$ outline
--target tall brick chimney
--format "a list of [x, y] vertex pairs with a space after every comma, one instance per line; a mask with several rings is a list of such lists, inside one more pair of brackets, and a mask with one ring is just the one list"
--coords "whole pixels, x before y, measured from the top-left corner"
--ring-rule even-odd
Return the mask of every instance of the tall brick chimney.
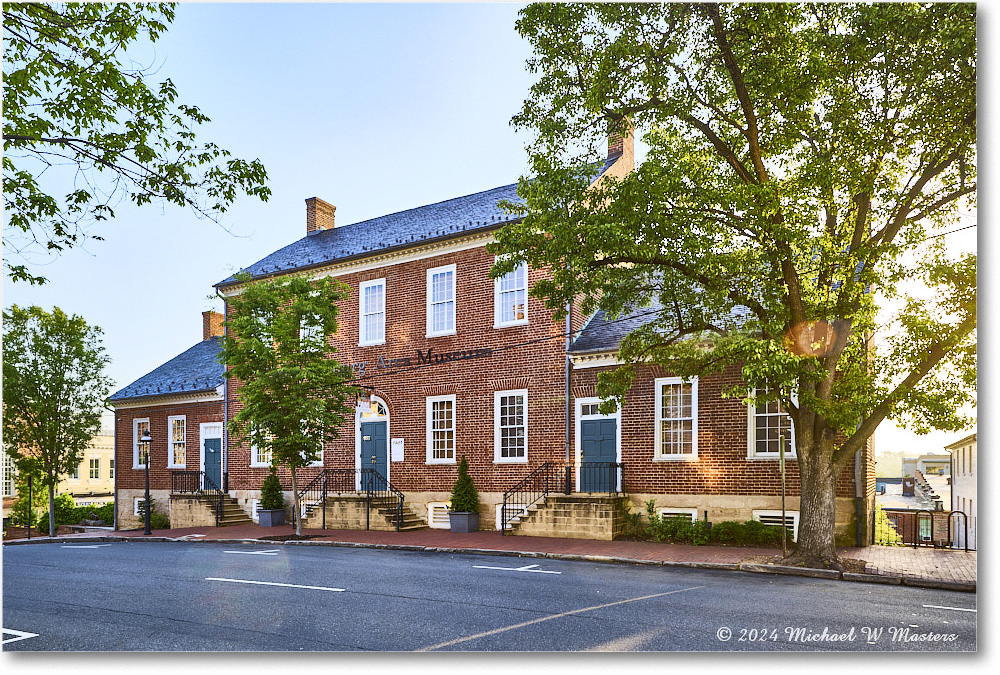
[[607, 160], [620, 159], [621, 167], [626, 173], [634, 170], [635, 163], [634, 156], [634, 127], [628, 122], [628, 130], [624, 137], [620, 134], [616, 132], [609, 133]]
[[223, 314], [210, 310], [202, 312], [203, 318], [203, 340], [207, 340], [212, 337], [221, 337], [223, 334]]
[[313, 234], [320, 231], [334, 228], [335, 214], [336, 207], [317, 197], [313, 197], [305, 200], [306, 204], [307, 226], [307, 235]]

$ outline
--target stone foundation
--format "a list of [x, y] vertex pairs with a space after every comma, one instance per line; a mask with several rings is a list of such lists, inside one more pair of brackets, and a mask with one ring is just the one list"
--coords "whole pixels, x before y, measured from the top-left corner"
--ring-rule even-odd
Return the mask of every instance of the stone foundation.
[[[135, 498], [143, 499], [145, 495], [145, 490], [119, 490], [118, 497], [117, 529], [126, 530], [142, 528], [144, 524], [140, 516], [135, 514]], [[150, 500], [153, 505], [154, 512], [170, 514], [171, 503], [169, 490], [154, 490], [150, 489]]]

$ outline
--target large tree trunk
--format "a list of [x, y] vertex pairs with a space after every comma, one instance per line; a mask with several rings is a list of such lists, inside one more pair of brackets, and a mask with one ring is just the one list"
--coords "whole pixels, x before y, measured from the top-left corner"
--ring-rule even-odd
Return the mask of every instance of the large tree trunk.
[[290, 467], [293, 497], [293, 516], [296, 529], [294, 534], [301, 536], [302, 534], [302, 520], [301, 515], [302, 511], [300, 507], [297, 486], [297, 481], [295, 467]]
[[55, 487], [53, 483], [48, 486], [49, 508], [49, 536], [54, 538], [56, 529], [55, 518], [55, 510], [54, 499]]
[[823, 443], [816, 443], [812, 448], [800, 448], [798, 459], [801, 486], [797, 545], [785, 562], [815, 568], [842, 569], [835, 545], [835, 527], [836, 485], [841, 468], [832, 462], [832, 447], [823, 447]]

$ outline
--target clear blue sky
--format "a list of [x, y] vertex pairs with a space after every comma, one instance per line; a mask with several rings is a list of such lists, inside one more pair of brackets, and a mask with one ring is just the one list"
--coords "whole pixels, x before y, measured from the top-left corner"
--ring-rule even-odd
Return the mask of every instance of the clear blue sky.
[[[513, 28], [520, 4], [180, 4], [175, 22], [151, 51], [135, 50], [135, 58], [158, 67], [156, 78], [171, 77], [183, 102], [196, 105], [213, 120], [199, 133], [241, 157], [259, 158], [268, 169], [273, 195], [268, 203], [243, 198], [223, 218], [222, 227], [174, 206], [118, 207], [116, 219], [92, 230], [106, 239], [69, 252], [33, 270], [50, 278], [43, 287], [4, 283], [3, 304], [57, 306], [103, 328], [116, 388], [129, 383], [201, 340], [201, 310], [222, 308], [211, 296], [213, 284], [305, 234], [304, 199], [315, 195], [337, 206], [337, 223], [348, 223], [514, 182], [526, 168], [524, 145], [528, 139], [508, 125], [534, 81], [524, 65], [531, 52]], [[903, 444], [917, 451], [937, 450], [960, 435], [938, 434], [917, 439], [882, 428], [875, 441], [887, 451]], [[965, 233], [962, 248], [975, 247], [975, 229]]]

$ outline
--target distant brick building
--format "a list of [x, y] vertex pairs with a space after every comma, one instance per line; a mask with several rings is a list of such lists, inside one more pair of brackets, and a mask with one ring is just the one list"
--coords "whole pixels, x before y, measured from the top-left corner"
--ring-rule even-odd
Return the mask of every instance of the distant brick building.
[[[739, 376], [738, 369], [687, 383], [655, 367], [641, 368], [624, 408], [613, 415], [599, 414], [595, 375], [614, 366], [621, 338], [646, 320], [649, 310], [612, 322], [602, 314], [586, 317], [575, 306], [567, 322], [557, 322], [528, 291], [546, 272], [523, 267], [496, 281], [488, 276], [495, 258], [485, 250], [498, 229], [513, 219], [498, 204], [519, 199], [513, 184], [344, 226], [335, 226], [335, 207], [317, 198], [306, 199], [306, 235], [245, 269], [255, 279], [295, 275], [335, 278], [349, 286], [350, 297], [341, 308], [339, 330], [329, 341], [370, 393], [314, 466], [301, 471], [299, 483], [307, 503], [306, 526], [352, 526], [394, 527], [394, 515], [358, 521], [357, 496], [375, 474], [404, 497], [407, 524], [442, 527], [459, 460], [465, 455], [481, 498], [481, 527], [499, 527], [506, 492], [508, 508], [504, 526], [519, 534], [612, 538], [619, 529], [618, 507], [640, 510], [649, 498], [665, 513], [695, 519], [780, 521], [780, 489], [777, 455], [777, 436], [790, 428], [789, 418], [774, 405], [753, 409], [720, 393]], [[204, 402], [188, 400], [196, 393], [161, 391], [167, 379], [157, 370], [119, 393], [119, 447], [135, 455], [141, 420], [148, 419], [154, 431], [153, 464], [159, 487], [169, 492], [166, 437], [169, 418], [179, 414], [200, 422], [230, 419], [240, 410], [238, 383], [222, 384], [221, 368]], [[864, 528], [874, 495], [874, 467], [869, 447], [842, 475], [837, 492], [837, 527], [848, 543], [855, 542], [855, 514]], [[227, 494], [251, 514], [270, 461], [265, 451], [225, 440], [222, 460]], [[610, 143], [608, 158], [594, 177], [625, 175], [634, 169], [632, 138]], [[788, 464], [788, 525], [797, 527], [798, 479], [793, 447]], [[120, 493], [133, 499], [141, 485], [141, 472], [133, 461], [119, 484]], [[215, 286], [223, 298], [239, 292], [241, 281], [232, 276]], [[185, 469], [201, 468], [200, 460], [189, 454]], [[183, 405], [202, 405], [201, 417]], [[567, 327], [574, 337], [567, 350]], [[201, 447], [195, 435], [188, 447]]]

